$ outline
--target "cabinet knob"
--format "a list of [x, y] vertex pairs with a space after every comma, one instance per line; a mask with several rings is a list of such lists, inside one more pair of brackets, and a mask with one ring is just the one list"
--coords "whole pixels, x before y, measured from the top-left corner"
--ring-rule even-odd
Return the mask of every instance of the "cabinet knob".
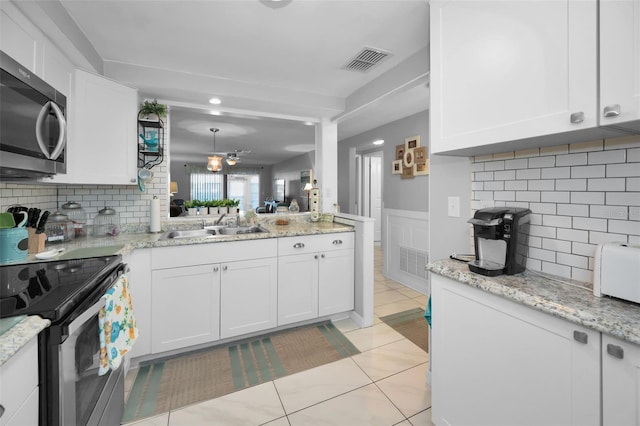
[[321, 254], [321, 258], [325, 258], [325, 254]]
[[607, 344], [607, 353], [615, 358], [619, 359], [623, 359], [624, 357], [624, 350], [621, 346], [611, 344]]
[[618, 104], [612, 104], [614, 105], [610, 105], [606, 106], [603, 110], [603, 113], [604, 117], [616, 117], [620, 115], [620, 105]]
[[316, 255], [318, 254], [314, 255], [314, 259], [318, 259], [318, 255]]
[[342, 240], [338, 239], [336, 240], [335, 240], [331, 243], [334, 245], [339, 245], [343, 243]]
[[584, 332], [575, 330], [573, 333], [573, 336], [574, 340], [580, 343], [587, 344], [588, 342], [588, 334]]
[[584, 117], [584, 112], [575, 112], [577, 113], [572, 113], [570, 116], [570, 122], [576, 124], [581, 123], [584, 121], [585, 115]]
[[305, 247], [304, 243], [299, 243], [301, 242], [295, 244], [294, 243], [293, 248], [303, 248]]
[[219, 267], [217, 266], [216, 265], [213, 269], [214, 272], [218, 272], [219, 271]]
[[133, 178], [131, 178], [130, 181], [130, 183], [136, 183], [137, 181], [137, 179]]
[[222, 267], [223, 271], [227, 271], [228, 269], [229, 268], [225, 265]]

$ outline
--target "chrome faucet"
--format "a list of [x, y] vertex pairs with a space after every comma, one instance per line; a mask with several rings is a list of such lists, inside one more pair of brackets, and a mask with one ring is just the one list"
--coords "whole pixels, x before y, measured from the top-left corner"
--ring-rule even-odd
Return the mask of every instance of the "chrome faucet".
[[214, 225], [219, 225], [224, 217], [226, 216], [226, 213], [224, 213], [215, 221]]

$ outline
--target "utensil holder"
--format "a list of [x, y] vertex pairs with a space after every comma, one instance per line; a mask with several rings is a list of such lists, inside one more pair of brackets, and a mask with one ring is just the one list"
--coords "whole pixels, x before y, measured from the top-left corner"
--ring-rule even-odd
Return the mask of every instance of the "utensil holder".
[[28, 234], [28, 253], [31, 254], [39, 253], [44, 251], [46, 239], [47, 237], [45, 233], [41, 233], [37, 234], [36, 229], [32, 228], [27, 228]]

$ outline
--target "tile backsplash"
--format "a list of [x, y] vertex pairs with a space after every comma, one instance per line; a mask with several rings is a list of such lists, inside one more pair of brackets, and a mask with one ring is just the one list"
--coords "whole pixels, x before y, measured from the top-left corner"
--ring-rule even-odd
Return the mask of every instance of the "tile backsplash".
[[527, 268], [554, 275], [586, 282], [593, 282], [594, 251], [599, 243], [618, 241], [640, 245], [640, 135], [626, 137], [481, 156], [472, 158], [472, 209], [507, 206], [526, 207], [532, 210], [529, 250]]

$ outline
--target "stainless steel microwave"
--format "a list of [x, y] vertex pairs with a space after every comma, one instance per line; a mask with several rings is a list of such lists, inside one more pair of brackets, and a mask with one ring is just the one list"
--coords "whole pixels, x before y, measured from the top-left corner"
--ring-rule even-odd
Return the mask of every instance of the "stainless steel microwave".
[[66, 97], [27, 69], [5, 53], [0, 50], [0, 180], [31, 179], [54, 175], [58, 173], [66, 173]]

